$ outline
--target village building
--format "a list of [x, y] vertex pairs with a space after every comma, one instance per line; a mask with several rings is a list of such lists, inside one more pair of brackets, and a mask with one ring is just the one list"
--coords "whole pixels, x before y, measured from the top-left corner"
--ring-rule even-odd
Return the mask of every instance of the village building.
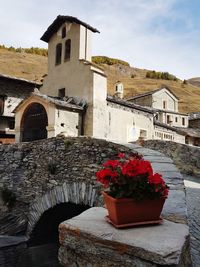
[[15, 140], [15, 120], [13, 110], [20, 102], [31, 94], [34, 90], [34, 88], [39, 87], [39, 84], [34, 82], [23, 79], [12, 77], [6, 75], [0, 74], [0, 143], [13, 143]]
[[77, 136], [84, 135], [104, 139], [125, 142], [133, 142], [139, 139], [156, 139], [169, 140], [181, 143], [185, 143], [185, 138], [187, 134], [180, 129], [188, 127], [188, 116], [178, 112], [178, 98], [167, 88], [161, 88], [145, 94], [138, 95], [128, 99], [124, 99], [124, 86], [120, 81], [116, 81], [113, 96], [107, 96], [107, 77], [101, 67], [91, 62], [91, 37], [92, 33], [100, 33], [97, 29], [74, 17], [68, 16], [58, 16], [48, 28], [40, 39], [48, 43], [48, 75], [45, 76], [40, 91], [36, 91], [22, 101], [15, 109], [15, 138], [16, 142], [27, 141], [53, 137], [62, 134], [66, 136]]

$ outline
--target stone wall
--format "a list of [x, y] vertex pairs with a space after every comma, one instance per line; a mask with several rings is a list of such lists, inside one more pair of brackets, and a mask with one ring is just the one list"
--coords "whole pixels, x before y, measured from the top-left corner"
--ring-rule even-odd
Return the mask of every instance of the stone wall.
[[169, 141], [168, 142], [159, 140], [149, 140], [144, 142], [143, 146], [146, 147], [159, 151], [172, 158], [177, 167], [184, 173], [191, 174], [195, 175], [200, 177], [200, 148], [183, 144], [181, 144]]
[[95, 173], [106, 159], [111, 158], [115, 158], [119, 152], [131, 151], [129, 149], [119, 145], [102, 140], [94, 139], [85, 137], [75, 138], [60, 138], [60, 137], [26, 143], [22, 143], [10, 145], [0, 145], [0, 188], [4, 188], [8, 189], [16, 195], [16, 204], [9, 210], [6, 205], [0, 204], [0, 234], [6, 234], [13, 235], [17, 233], [26, 232], [28, 223], [28, 232], [30, 233], [42, 213], [57, 204], [64, 202], [70, 202], [78, 204], [85, 204], [91, 206], [96, 206], [100, 205], [99, 190], [96, 186], [96, 180]]

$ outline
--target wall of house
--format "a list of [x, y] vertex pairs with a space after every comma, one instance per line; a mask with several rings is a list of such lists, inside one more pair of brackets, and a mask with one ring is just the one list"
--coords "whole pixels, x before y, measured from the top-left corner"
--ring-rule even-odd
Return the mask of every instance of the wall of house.
[[108, 112], [106, 99], [107, 95], [107, 78], [99, 74], [94, 72], [93, 79], [93, 136], [95, 137], [104, 139], [107, 138], [108, 130]]
[[79, 113], [73, 112], [67, 111], [69, 110], [56, 109], [55, 112], [55, 122], [56, 120], [55, 129], [55, 136], [56, 136], [61, 133], [63, 133], [67, 136], [71, 136], [76, 137], [79, 135], [81, 128], [81, 124], [80, 117]]
[[144, 106], [152, 107], [152, 95], [147, 95], [149, 96], [146, 96], [139, 98], [133, 100], [134, 103], [139, 105]]
[[155, 126], [154, 137], [153, 139], [160, 140], [168, 141], [172, 141], [180, 143], [185, 144], [185, 136], [177, 133], [178, 132], [172, 131], [172, 130], [157, 126]]
[[[165, 123], [171, 126], [180, 127], [186, 127], [184, 128], [188, 127], [188, 115], [186, 115], [175, 113], [170, 113], [166, 111], [167, 112], [159, 112], [159, 117], [158, 117], [160, 122]], [[170, 121], [169, 123], [167, 118], [169, 115], [169, 119]], [[184, 125], [183, 122], [183, 118], [184, 120]]]
[[5, 97], [4, 114], [2, 115], [7, 116], [14, 116], [14, 114], [12, 112], [21, 100], [28, 96], [33, 92], [36, 85], [22, 81], [15, 79], [11, 79], [3, 77], [0, 77], [0, 95], [3, 96], [7, 96]]
[[113, 140], [118, 140], [123, 142], [127, 142], [136, 141], [140, 136], [145, 139], [152, 139], [153, 137], [154, 132], [153, 119], [153, 115], [151, 114], [145, 114], [141, 111], [135, 110], [133, 111], [132, 109], [108, 102], [108, 127], [109, 125], [108, 139]]
[[164, 89], [158, 91], [153, 94], [152, 95], [152, 107], [155, 108], [159, 109], [163, 109], [163, 101], [166, 101], [166, 108], [164, 109], [168, 110], [178, 112], [178, 101], [168, 90]]

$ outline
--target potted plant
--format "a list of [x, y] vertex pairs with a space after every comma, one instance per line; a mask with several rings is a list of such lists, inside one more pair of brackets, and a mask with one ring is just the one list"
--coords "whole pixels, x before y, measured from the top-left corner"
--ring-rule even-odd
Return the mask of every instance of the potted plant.
[[120, 153], [117, 160], [108, 160], [103, 164], [103, 168], [96, 173], [97, 181], [104, 185], [103, 195], [106, 206], [108, 210], [108, 214], [107, 218], [114, 226], [119, 227], [152, 223], [157, 223], [161, 220], [160, 216], [165, 200], [168, 195], [168, 187], [160, 174], [156, 173], [154, 174], [150, 162], [145, 160], [137, 154], [133, 154], [127, 158], [124, 153]]

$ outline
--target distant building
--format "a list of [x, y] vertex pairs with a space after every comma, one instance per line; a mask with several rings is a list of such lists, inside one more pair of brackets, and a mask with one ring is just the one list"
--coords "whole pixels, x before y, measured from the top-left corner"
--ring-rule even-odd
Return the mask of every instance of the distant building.
[[23, 99], [27, 97], [33, 92], [35, 87], [39, 87], [39, 85], [34, 82], [26, 80], [8, 76], [6, 75], [0, 74], [0, 143], [11, 143], [15, 141], [15, 120], [13, 110]]

